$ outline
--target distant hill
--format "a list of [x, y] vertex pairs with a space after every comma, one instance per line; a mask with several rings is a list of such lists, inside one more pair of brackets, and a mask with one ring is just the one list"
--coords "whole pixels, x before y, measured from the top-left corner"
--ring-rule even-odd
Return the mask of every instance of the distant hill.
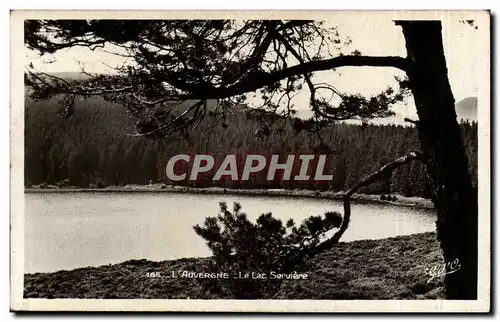
[[49, 73], [55, 76], [63, 79], [68, 81], [73, 80], [81, 80], [89, 78], [90, 77], [86, 74], [82, 72], [58, 72], [54, 73]]
[[[477, 97], [468, 97], [456, 103], [455, 106], [458, 121], [465, 120], [477, 122], [478, 117], [477, 112], [477, 108], [478, 102]], [[419, 118], [416, 115], [411, 115], [409, 116], [399, 109], [394, 109], [395, 115], [385, 118], [375, 119], [370, 122], [377, 124], [389, 124], [408, 125], [409, 123], [405, 122], [404, 119], [406, 117], [413, 119]], [[310, 109], [302, 109], [297, 111], [298, 117], [304, 118], [308, 118], [312, 116], [312, 113]], [[406, 113], [410, 112], [412, 114], [416, 112], [407, 110]]]
[[472, 121], [477, 121], [478, 117], [477, 112], [477, 108], [478, 102], [477, 97], [468, 97], [456, 103], [455, 106], [456, 111], [457, 115], [457, 119], [460, 120], [460, 119]]

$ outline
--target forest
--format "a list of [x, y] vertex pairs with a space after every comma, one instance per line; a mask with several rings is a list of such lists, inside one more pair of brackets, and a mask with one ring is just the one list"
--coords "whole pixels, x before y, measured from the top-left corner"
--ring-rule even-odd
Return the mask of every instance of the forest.
[[[100, 98], [92, 98], [76, 102], [75, 111], [70, 117], [61, 118], [56, 100], [34, 101], [26, 99], [25, 106], [25, 186], [48, 185], [102, 188], [108, 186], [122, 186], [130, 184], [162, 183], [196, 187], [259, 188], [309, 189], [339, 191], [345, 190], [362, 177], [375, 171], [386, 163], [412, 150], [420, 150], [415, 126], [337, 123], [321, 129], [321, 137], [329, 148], [326, 153], [316, 132], [308, 131], [298, 131], [296, 127], [287, 124], [271, 127], [268, 133], [262, 133], [260, 123], [243, 112], [229, 114], [223, 123], [213, 126], [207, 119], [186, 139], [179, 137], [153, 139], [135, 135], [134, 120], [121, 108]], [[238, 160], [244, 160], [247, 154], [273, 155], [278, 153], [285, 161], [288, 154], [328, 154], [324, 173], [333, 174], [333, 181], [281, 181], [278, 176], [272, 181], [267, 180], [266, 171], [253, 173], [247, 181], [236, 181], [224, 176], [218, 181], [211, 180], [215, 171], [205, 173], [201, 180], [171, 182], [165, 176], [165, 166], [171, 156], [182, 154], [208, 154], [214, 156], [216, 163], [222, 161], [227, 154], [235, 154]], [[430, 198], [430, 193], [425, 168], [421, 163], [414, 162], [397, 169], [394, 173], [371, 185], [363, 188], [359, 192], [373, 194], [397, 194]], [[460, 125], [465, 146], [470, 161], [469, 165], [474, 185], [477, 185], [477, 122], [462, 121]], [[177, 163], [176, 171], [186, 171], [187, 164]]]

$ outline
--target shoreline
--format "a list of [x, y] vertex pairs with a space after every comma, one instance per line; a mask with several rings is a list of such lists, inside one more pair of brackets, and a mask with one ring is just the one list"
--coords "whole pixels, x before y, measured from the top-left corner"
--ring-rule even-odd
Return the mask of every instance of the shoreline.
[[[25, 188], [24, 193], [138, 193], [142, 192], [147, 193], [184, 193], [214, 195], [238, 195], [262, 197], [268, 197], [309, 198], [333, 200], [342, 200], [342, 192], [322, 191], [299, 189], [290, 190], [288, 189], [234, 189], [217, 187], [199, 188], [157, 184], [152, 185], [141, 185], [111, 186], [103, 188], [89, 188], [49, 186], [46, 188], [35, 187]], [[396, 206], [412, 207], [416, 208], [433, 209], [434, 206], [431, 200], [419, 197], [407, 197], [396, 194], [388, 194], [396, 197], [396, 201], [381, 200], [381, 195], [367, 194], [355, 194], [349, 198], [353, 201], [364, 202], [371, 202]]]
[[[443, 266], [443, 258], [435, 232], [429, 232], [388, 238], [377, 240], [364, 240], [348, 242], [341, 242], [330, 249], [308, 260], [307, 266], [299, 272], [308, 275], [307, 279], [284, 279], [277, 293], [267, 295], [262, 299], [420, 299], [436, 299], [443, 298], [443, 279], [441, 275], [431, 279], [427, 269]], [[132, 259], [116, 264], [85, 267], [48, 273], [24, 273], [24, 298], [69, 298], [132, 299], [235, 299], [225, 294], [208, 290], [205, 286], [203, 278], [195, 278], [200, 273], [225, 273], [208, 271], [206, 265], [210, 257], [158, 261], [152, 261], [145, 259]], [[193, 274], [181, 274], [186, 271]]]

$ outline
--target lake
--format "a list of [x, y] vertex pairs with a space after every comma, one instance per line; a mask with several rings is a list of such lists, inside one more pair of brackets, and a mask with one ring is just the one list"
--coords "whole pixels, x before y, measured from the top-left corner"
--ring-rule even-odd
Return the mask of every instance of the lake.
[[[25, 273], [48, 272], [66, 269], [119, 263], [131, 259], [145, 259], [157, 261], [189, 257], [209, 256], [210, 252], [203, 239], [196, 235], [192, 227], [197, 224], [202, 224], [205, 217], [217, 215], [219, 209], [218, 202], [225, 201], [232, 208], [232, 202], [240, 202], [243, 210], [253, 222], [262, 213], [272, 212], [274, 216], [285, 221], [292, 217], [297, 224], [311, 215], [318, 215], [328, 211], [342, 211], [342, 202], [323, 199], [279, 197], [169, 193], [103, 193], [77, 192], [79, 193], [25, 193]], [[342, 237], [342, 241], [383, 238], [431, 231], [435, 230], [435, 211], [428, 209], [420, 209], [373, 203], [359, 203], [353, 202], [350, 227]]]

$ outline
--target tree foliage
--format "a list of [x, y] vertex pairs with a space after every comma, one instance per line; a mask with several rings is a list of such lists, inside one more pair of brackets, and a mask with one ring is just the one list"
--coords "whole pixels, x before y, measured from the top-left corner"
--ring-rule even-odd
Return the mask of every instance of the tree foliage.
[[[220, 212], [217, 217], [206, 217], [203, 226], [197, 225], [194, 228], [197, 234], [205, 240], [213, 255], [209, 269], [218, 272], [229, 272], [232, 278], [206, 282], [217, 293], [239, 299], [256, 299], [268, 297], [278, 290], [282, 279], [273, 279], [271, 273], [280, 274], [299, 272], [305, 263], [306, 255], [313, 255], [316, 247], [326, 232], [339, 227], [342, 221], [341, 215], [336, 212], [328, 212], [321, 216], [311, 216], [298, 226], [292, 219], [288, 220], [285, 225], [269, 213], [260, 215], [254, 223], [249, 221], [246, 214], [242, 212], [240, 204], [235, 203], [231, 212], [225, 203], [220, 202]], [[258, 279], [257, 276], [266, 276]]]
[[[206, 117], [211, 117], [214, 121], [224, 119], [230, 110], [243, 104], [269, 112], [269, 116], [287, 119], [295, 114], [293, 98], [304, 87], [309, 90], [315, 130], [331, 121], [350, 119], [367, 119], [392, 115], [390, 108], [395, 102], [402, 100], [406, 90], [404, 86], [395, 90], [391, 88], [370, 98], [343, 93], [330, 84], [315, 82], [312, 72], [346, 66], [389, 66], [404, 69], [406, 65], [405, 59], [398, 57], [380, 57], [362, 56], [359, 51], [352, 51], [350, 55], [343, 52], [350, 43], [349, 38], [343, 38], [334, 27], [325, 27], [324, 22], [301, 20], [249, 20], [245, 21], [225, 20], [27, 20], [25, 24], [25, 42], [27, 47], [43, 54], [50, 54], [62, 49], [83, 46], [93, 50], [101, 49], [129, 59], [131, 63], [118, 67], [113, 75], [90, 75], [85, 79], [71, 82], [27, 67], [26, 82], [34, 99], [44, 99], [61, 94], [62, 115], [71, 115], [76, 97], [99, 96], [126, 107], [130, 114], [137, 118], [137, 132], [146, 136], [163, 137], [179, 132], [186, 136]], [[206, 108], [209, 98], [218, 101], [215, 109]], [[182, 111], [174, 108], [180, 104], [188, 104]], [[259, 95], [257, 100], [248, 100], [253, 95]]]

